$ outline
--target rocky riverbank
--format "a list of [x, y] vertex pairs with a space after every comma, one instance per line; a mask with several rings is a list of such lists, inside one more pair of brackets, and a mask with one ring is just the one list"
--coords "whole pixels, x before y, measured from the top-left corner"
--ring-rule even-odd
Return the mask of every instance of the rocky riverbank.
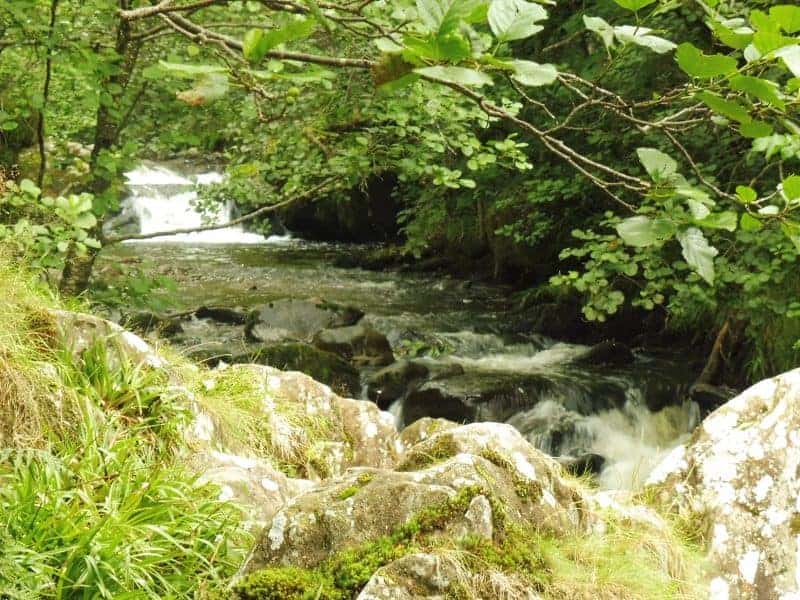
[[426, 417], [398, 432], [394, 418], [369, 401], [347, 399], [305, 375], [261, 365], [234, 365], [210, 370], [165, 357], [136, 336], [96, 317], [56, 312], [63, 341], [79, 357], [98, 339], [141, 368], [162, 372], [180, 388], [193, 415], [178, 453], [204, 480], [218, 486], [220, 499], [240, 505], [257, 540], [228, 593], [235, 598], [358, 598], [362, 600], [398, 598], [790, 598], [799, 591], [795, 566], [800, 538], [793, 527], [799, 516], [797, 463], [799, 437], [793, 403], [800, 396], [797, 371], [762, 383], [713, 413], [651, 476], [648, 486], [642, 493], [602, 492], [566, 473], [558, 463], [532, 446], [512, 426], [496, 423], [458, 424]]

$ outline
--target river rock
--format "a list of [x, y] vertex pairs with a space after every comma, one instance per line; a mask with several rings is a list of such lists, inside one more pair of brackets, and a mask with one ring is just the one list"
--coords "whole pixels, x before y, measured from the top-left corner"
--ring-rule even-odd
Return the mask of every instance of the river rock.
[[283, 299], [268, 303], [252, 313], [246, 328], [247, 336], [260, 342], [275, 342], [291, 340], [310, 342], [317, 333], [325, 329], [347, 327], [356, 324], [363, 316], [363, 312], [351, 307], [345, 307], [318, 300]]
[[245, 568], [248, 573], [269, 566], [286, 565], [315, 567], [334, 554], [368, 540], [388, 535], [419, 516], [421, 512], [439, 509], [436, 520], [436, 535], [452, 536], [455, 540], [469, 535], [490, 540], [497, 534], [493, 501], [502, 501], [505, 523], [535, 523], [540, 531], [560, 534], [582, 531], [587, 527], [589, 517], [582, 509], [586, 502], [579, 489], [563, 479], [558, 464], [527, 444], [511, 426], [483, 422], [435, 434], [425, 442], [410, 449], [398, 472], [386, 469], [352, 469], [340, 477], [324, 482], [297, 498], [277, 513], [263, 535]]
[[577, 456], [561, 456], [556, 459], [561, 466], [568, 472], [578, 477], [586, 475], [599, 475], [602, 471], [606, 461], [604, 457], [595, 453], [587, 453]]
[[709, 559], [719, 574], [710, 584], [709, 597], [713, 600], [753, 600], [768, 598], [787, 600], [800, 597], [800, 402], [800, 370], [795, 370], [756, 384], [711, 414], [696, 431], [689, 442], [678, 447], [652, 472], [648, 483], [658, 494], [661, 501], [693, 519], [694, 529], [708, 534]]
[[422, 363], [404, 360], [400, 360], [389, 366], [382, 369], [370, 377], [367, 382], [368, 397], [380, 407], [386, 409], [395, 401], [403, 397], [412, 385], [426, 378], [430, 370]]
[[357, 365], [385, 366], [395, 362], [391, 347], [385, 335], [379, 332], [369, 325], [364, 323], [359, 323], [352, 326], [333, 329], [325, 329], [314, 336], [314, 345], [323, 350], [341, 355]]
[[248, 315], [242, 311], [226, 307], [214, 306], [203, 306], [194, 311], [194, 316], [199, 319], [208, 319], [217, 322], [230, 325], [245, 325], [248, 319]]
[[573, 362], [580, 365], [599, 366], [616, 366], [627, 365], [633, 363], [635, 359], [634, 355], [630, 348], [624, 344], [618, 342], [606, 340], [591, 347], [583, 354], [577, 357]]
[[271, 366], [286, 371], [299, 371], [322, 383], [330, 386], [336, 393], [350, 397], [357, 395], [360, 391], [360, 377], [358, 371], [347, 361], [338, 355], [333, 353], [324, 351], [309, 344], [297, 342], [287, 342], [265, 345], [246, 353], [231, 357], [230, 362], [239, 364], [252, 363]]
[[467, 373], [454, 377], [429, 381], [409, 393], [403, 402], [402, 418], [405, 424], [410, 424], [418, 419], [426, 416], [446, 419], [460, 423], [484, 420], [502, 421], [523, 409], [537, 403], [543, 392], [551, 388], [552, 384], [543, 377], [535, 375], [521, 375], [517, 377], [499, 376], [489, 373]]

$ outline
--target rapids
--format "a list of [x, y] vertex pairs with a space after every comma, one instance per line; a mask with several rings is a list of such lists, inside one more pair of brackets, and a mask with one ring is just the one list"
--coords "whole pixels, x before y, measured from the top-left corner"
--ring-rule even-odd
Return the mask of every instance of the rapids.
[[[186, 307], [217, 305], [247, 309], [278, 298], [320, 298], [361, 308], [372, 325], [387, 336], [397, 356], [413, 355], [424, 347], [430, 351], [421, 359], [433, 370], [459, 364], [465, 374], [439, 382], [443, 387], [456, 386], [466, 395], [502, 388], [505, 393], [492, 395], [477, 417], [509, 422], [540, 449], [554, 455], [600, 454], [607, 460], [598, 482], [606, 488], [635, 488], [644, 479], [661, 456], [691, 432], [700, 418], [696, 404], [683, 400], [689, 384], [687, 370], [678, 357], [654, 357], [637, 353], [633, 364], [618, 368], [573, 363], [588, 348], [517, 331], [507, 312], [509, 288], [466, 282], [439, 275], [367, 271], [334, 267], [335, 260], [353, 250], [347, 246], [305, 242], [288, 236], [265, 238], [237, 226], [195, 234], [184, 234], [120, 245], [105, 252], [99, 263], [109, 265], [116, 261], [140, 263], [149, 273], [169, 276], [177, 281], [179, 301]], [[221, 206], [213, 215], [202, 215], [195, 210], [196, 186], [220, 181], [219, 173], [186, 174], [160, 165], [146, 165], [128, 174], [129, 197], [125, 208], [136, 216], [142, 233], [229, 222], [235, 213], [232, 205]], [[187, 348], [213, 343], [242, 344], [240, 331], [195, 320], [187, 325]], [[390, 407], [402, 425], [403, 405]], [[654, 405], [667, 407], [655, 413], [647, 408]]]

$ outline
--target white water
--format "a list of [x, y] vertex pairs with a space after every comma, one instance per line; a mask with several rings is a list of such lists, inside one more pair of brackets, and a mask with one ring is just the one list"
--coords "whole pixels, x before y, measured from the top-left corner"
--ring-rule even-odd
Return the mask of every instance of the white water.
[[[191, 176], [181, 175], [162, 166], [151, 166], [143, 165], [125, 175], [131, 194], [126, 201], [126, 208], [135, 214], [140, 224], [140, 234], [150, 234], [179, 229], [197, 228], [209, 225], [224, 225], [233, 219], [233, 203], [220, 206], [210, 214], [198, 212], [195, 207], [198, 196], [194, 186], [214, 184], [223, 181], [223, 176], [215, 171]], [[290, 240], [290, 236], [274, 236], [267, 238], [257, 234], [247, 232], [239, 225], [214, 230], [155, 237], [143, 241], [201, 244], [244, 244], [285, 243]]]

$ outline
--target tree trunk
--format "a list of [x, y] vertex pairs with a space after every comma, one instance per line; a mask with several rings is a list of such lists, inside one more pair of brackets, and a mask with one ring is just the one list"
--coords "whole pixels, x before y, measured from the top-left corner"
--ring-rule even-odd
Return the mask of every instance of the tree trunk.
[[[109, 192], [117, 173], [108, 173], [99, 166], [99, 159], [104, 151], [111, 149], [117, 142], [124, 118], [121, 107], [139, 55], [140, 43], [132, 40], [132, 26], [120, 17], [117, 25], [115, 49], [117, 56], [122, 57], [118, 66], [101, 84], [100, 96], [109, 95], [113, 102], [101, 102], [97, 113], [95, 129], [95, 139], [90, 161], [92, 180], [88, 190], [97, 196]], [[66, 296], [77, 296], [88, 289], [94, 263], [99, 251], [88, 247], [85, 256], [79, 256], [73, 247], [68, 253], [59, 288], [61, 293]], [[102, 241], [102, 229], [104, 218], [100, 215], [97, 226], [88, 234]], [[121, 10], [128, 10], [129, 0], [120, 0], [119, 5]], [[108, 90], [120, 90], [115, 93], [108, 92]]]

